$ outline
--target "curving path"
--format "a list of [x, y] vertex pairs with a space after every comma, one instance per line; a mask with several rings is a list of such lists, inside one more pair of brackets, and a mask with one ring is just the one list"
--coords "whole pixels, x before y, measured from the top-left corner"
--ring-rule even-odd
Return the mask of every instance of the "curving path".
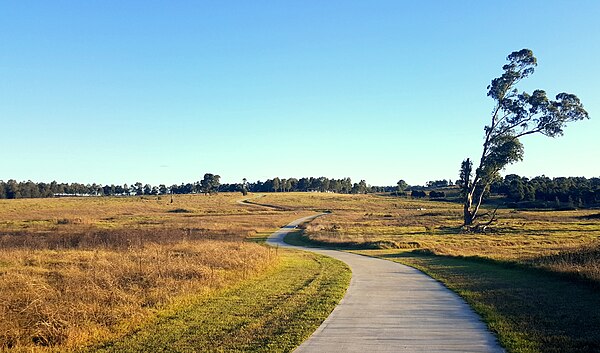
[[276, 210], [283, 210], [288, 211], [293, 210], [289, 208], [276, 205], [271, 205], [262, 203], [252, 202], [252, 200], [260, 199], [260, 198], [266, 196], [263, 194], [259, 194], [259, 195], [235, 201], [239, 204], [246, 206], [259, 207]]
[[298, 225], [322, 215], [317, 215], [299, 219], [282, 228], [270, 236], [267, 243], [273, 246], [298, 248], [333, 257], [347, 263], [352, 271], [352, 279], [346, 294], [339, 304], [313, 335], [294, 351], [299, 353], [358, 352], [504, 352], [493, 336], [479, 318], [460, 297], [436, 281], [413, 268], [393, 262], [339, 251], [311, 248], [293, 247], [283, 242], [284, 236]]

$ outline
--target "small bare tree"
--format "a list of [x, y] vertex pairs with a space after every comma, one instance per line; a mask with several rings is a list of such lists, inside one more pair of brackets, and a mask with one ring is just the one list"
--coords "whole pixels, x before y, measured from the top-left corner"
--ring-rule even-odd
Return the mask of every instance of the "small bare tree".
[[535, 90], [531, 95], [525, 92], [519, 93], [515, 86], [523, 79], [532, 74], [537, 63], [532, 51], [528, 49], [512, 52], [507, 58], [508, 63], [503, 66], [504, 73], [500, 77], [493, 79], [488, 88], [488, 96], [495, 100], [495, 106], [491, 118], [490, 124], [484, 127], [485, 136], [481, 158], [473, 176], [473, 163], [469, 158], [462, 162], [460, 170], [460, 185], [462, 192], [463, 200], [464, 227], [471, 229], [476, 226], [475, 222], [480, 215], [479, 212], [484, 196], [488, 191], [491, 184], [505, 166], [523, 159], [523, 146], [518, 139], [524, 136], [539, 133], [551, 137], [561, 136], [567, 123], [589, 118], [588, 114], [576, 95], [567, 93], [559, 93], [554, 100], [549, 100], [544, 90]]

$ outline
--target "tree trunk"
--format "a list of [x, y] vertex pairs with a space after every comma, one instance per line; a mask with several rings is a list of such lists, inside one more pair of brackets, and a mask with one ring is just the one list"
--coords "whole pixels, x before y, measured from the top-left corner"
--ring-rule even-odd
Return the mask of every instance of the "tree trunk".
[[464, 222], [463, 226], [471, 226], [473, 222], [473, 216], [471, 212], [472, 202], [472, 196], [468, 193], [465, 198], [465, 199], [463, 207], [463, 216]]

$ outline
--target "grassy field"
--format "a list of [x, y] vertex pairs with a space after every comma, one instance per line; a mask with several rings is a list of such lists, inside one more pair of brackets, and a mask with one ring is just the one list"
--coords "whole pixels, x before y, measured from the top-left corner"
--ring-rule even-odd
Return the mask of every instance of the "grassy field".
[[196, 195], [176, 196], [173, 203], [167, 198], [151, 197], [34, 199], [0, 200], [0, 348], [17, 351], [70, 350], [101, 340], [119, 337], [152, 319], [162, 308], [225, 288], [268, 271], [279, 263], [275, 250], [244, 240], [263, 236], [292, 220], [311, 213], [239, 205], [240, 194], [222, 194], [212, 196]]
[[440, 255], [465, 256], [475, 256], [504, 261], [517, 262], [600, 282], [600, 221], [597, 216], [600, 210], [554, 211], [534, 211], [503, 209], [498, 210], [498, 220], [491, 232], [484, 234], [465, 234], [460, 232], [461, 218], [461, 206], [454, 203], [372, 195], [346, 195], [315, 193], [299, 194], [268, 194], [259, 201], [297, 210], [331, 210], [332, 214], [319, 218], [307, 225], [305, 234], [313, 243], [344, 248], [373, 248], [416, 249]]
[[417, 268], [439, 281], [463, 297], [481, 316], [508, 352], [531, 353], [571, 353], [596, 352], [600, 351], [600, 297], [597, 286], [583, 284], [549, 272], [478, 259], [418, 254], [408, 250], [364, 250], [356, 252], [398, 262]]
[[600, 249], [598, 245], [600, 230], [597, 210], [563, 211], [539, 211], [499, 210], [499, 220], [493, 232], [486, 234], [460, 234], [460, 205], [434, 201], [422, 201], [367, 195], [355, 196], [349, 195], [309, 194], [301, 196], [268, 194], [265, 198], [265, 202], [292, 207], [296, 201], [297, 209], [320, 209], [332, 210], [332, 214], [317, 219], [307, 226], [305, 235], [295, 234], [286, 237], [286, 241], [299, 245], [313, 244], [324, 245], [399, 262], [419, 269], [440, 281], [463, 297], [483, 318], [509, 352], [543, 353], [548, 352], [600, 352]]
[[[32, 199], [0, 200], [0, 245], [4, 248], [13, 246], [42, 247], [81, 247], [103, 245], [113, 246], [122, 244], [118, 242], [132, 241], [137, 235], [142, 234], [146, 240], [159, 241], [166, 239], [235, 239], [242, 240], [257, 233], [272, 230], [308, 213], [250, 206], [237, 203], [242, 195], [235, 193], [212, 195], [175, 195], [173, 202], [167, 196], [66, 198], [56, 199]], [[164, 231], [168, 231], [170, 236], [164, 237]], [[111, 237], [104, 243], [105, 237]]]
[[276, 263], [274, 251], [255, 244], [219, 241], [196, 241], [170, 244], [150, 245], [137, 248], [118, 250], [99, 249], [95, 250], [68, 249], [64, 250], [1, 250], [0, 256], [0, 341], [5, 348], [28, 350], [35, 348], [58, 346], [59, 350], [76, 347], [95, 340], [122, 334], [154, 315], [156, 309], [187, 296], [199, 295], [237, 282], [245, 278], [265, 271]]
[[581, 352], [599, 350], [600, 227], [599, 210], [555, 211], [499, 210], [499, 220], [488, 234], [464, 234], [460, 232], [460, 204], [373, 195], [344, 195], [320, 193], [270, 193], [251, 200], [269, 207], [239, 204], [240, 194], [176, 196], [172, 204], [170, 198], [149, 197], [0, 200], [0, 350], [23, 351], [61, 351], [87, 348], [117, 351], [156, 350], [166, 346], [175, 351], [187, 351], [224, 342], [213, 350], [287, 351], [307, 336], [341, 296], [350, 274], [343, 267], [317, 257], [267, 248], [259, 244], [272, 231], [299, 217], [325, 211], [333, 212], [306, 225], [303, 235], [296, 233], [287, 240], [323, 244], [405, 263], [423, 270], [463, 296], [482, 315], [510, 352]]
[[349, 270], [342, 262], [326, 257], [310, 253], [285, 251], [279, 264], [259, 277], [252, 279], [208, 297], [200, 299], [183, 307], [161, 313], [156, 320], [136, 332], [121, 339], [107, 343], [92, 350], [103, 352], [141, 352], [164, 351], [166, 346], [170, 352], [290, 352], [309, 336], [331, 312], [345, 293], [351, 274]]

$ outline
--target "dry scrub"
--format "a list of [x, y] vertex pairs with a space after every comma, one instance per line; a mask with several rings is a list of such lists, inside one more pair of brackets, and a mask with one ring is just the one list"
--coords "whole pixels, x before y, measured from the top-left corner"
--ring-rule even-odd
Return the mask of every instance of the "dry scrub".
[[127, 331], [147, 318], [158, 308], [186, 295], [196, 295], [200, 292], [221, 287], [233, 281], [261, 271], [275, 260], [269, 248], [249, 243], [214, 241], [195, 241], [170, 244], [151, 244], [120, 250], [101, 249], [93, 250], [4, 250], [0, 252], [0, 338], [3, 348], [23, 348], [59, 345], [63, 348], [72, 348], [97, 339], [104, 339]]
[[418, 249], [441, 255], [460, 256], [475, 256], [505, 261], [512, 261], [545, 268], [550, 270], [600, 282], [600, 258], [599, 254], [600, 224], [597, 210], [558, 211], [541, 210], [535, 211], [504, 209], [498, 210], [498, 222], [493, 225], [492, 232], [485, 234], [465, 234], [460, 231], [462, 206], [455, 203], [373, 195], [342, 195], [317, 193], [289, 194], [269, 194], [263, 198], [266, 203], [302, 209], [331, 210], [332, 214], [317, 219], [306, 226], [306, 235], [314, 242], [349, 248]]
[[151, 318], [161, 308], [239, 281], [264, 271], [276, 261], [273, 250], [243, 240], [258, 233], [270, 231], [308, 213], [261, 208], [238, 204], [239, 194], [209, 195], [176, 195], [173, 202], [167, 197], [112, 197], [0, 200], [0, 350], [11, 348], [16, 351], [47, 350], [64, 351], [125, 334]]
[[535, 266], [548, 269], [555, 272], [571, 275], [575, 275], [582, 278], [596, 283], [600, 283], [600, 242], [595, 244], [585, 245], [579, 248], [571, 250], [565, 250], [553, 255], [543, 256], [537, 257], [525, 262]]
[[4, 235], [15, 235], [58, 236], [97, 232], [101, 230], [110, 231], [122, 229], [128, 231], [139, 229], [162, 230], [178, 230], [212, 236], [242, 239], [248, 235], [271, 230], [309, 213], [299, 214], [292, 211], [263, 208], [236, 203], [242, 197], [238, 192], [214, 195], [175, 195], [172, 204], [169, 197], [146, 196], [140, 197], [108, 197], [0, 200], [0, 238]]

